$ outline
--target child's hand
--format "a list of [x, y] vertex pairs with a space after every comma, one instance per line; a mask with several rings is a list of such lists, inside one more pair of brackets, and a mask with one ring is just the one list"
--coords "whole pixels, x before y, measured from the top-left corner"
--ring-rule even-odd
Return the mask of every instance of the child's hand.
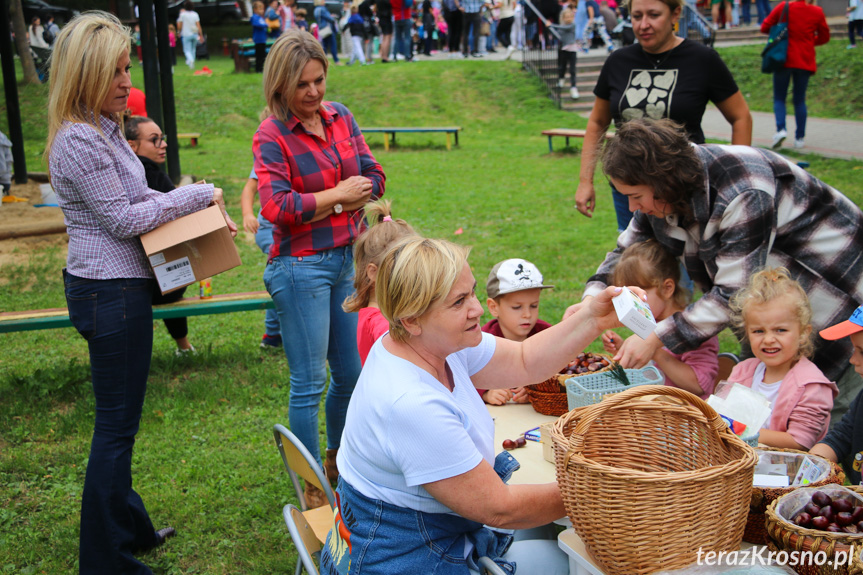
[[603, 344], [604, 350], [608, 353], [615, 354], [619, 348], [619, 346], [622, 342], [622, 338], [612, 330], [606, 330], [601, 337]]
[[519, 387], [511, 389], [512, 395], [512, 400], [516, 403], [528, 403], [529, 401], [527, 390], [525, 387]]
[[256, 217], [252, 214], [248, 214], [243, 216], [243, 224], [244, 230], [248, 233], [252, 234], [256, 234], [259, 228], [259, 223]]
[[482, 397], [485, 403], [492, 405], [503, 405], [512, 397], [512, 392], [507, 389], [494, 389], [492, 390], [487, 390]]

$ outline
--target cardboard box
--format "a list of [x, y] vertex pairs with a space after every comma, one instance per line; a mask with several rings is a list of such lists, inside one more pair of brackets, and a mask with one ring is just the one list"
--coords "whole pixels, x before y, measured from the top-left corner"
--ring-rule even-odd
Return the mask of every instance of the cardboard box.
[[200, 211], [167, 223], [139, 237], [140, 238], [163, 295], [241, 265], [241, 260], [226, 222], [218, 206], [212, 206]]
[[612, 299], [613, 304], [617, 315], [622, 324], [645, 340], [656, 329], [656, 322], [648, 304], [642, 300], [626, 287], [623, 287], [621, 293]]

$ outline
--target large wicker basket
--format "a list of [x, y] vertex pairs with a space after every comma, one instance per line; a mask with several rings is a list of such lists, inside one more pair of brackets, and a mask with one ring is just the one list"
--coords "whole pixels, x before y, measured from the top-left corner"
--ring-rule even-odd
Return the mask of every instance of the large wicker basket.
[[[773, 488], [753, 486], [748, 517], [743, 539], [751, 544], [766, 545], [770, 540], [766, 527], [765, 518], [765, 512], [767, 508], [773, 501], [798, 488], [794, 487]], [[826, 478], [821, 481], [810, 484], [809, 487], [818, 487], [829, 484], [843, 484], [845, 476], [840, 465], [798, 450], [777, 448], [769, 448], [758, 451], [774, 451], [805, 455], [814, 459], [821, 459], [830, 466], [831, 471]]]
[[[616, 394], [597, 404], [573, 410], [556, 421], [552, 429], [557, 477], [569, 518], [592, 556], [605, 572], [638, 575], [683, 567], [696, 561], [698, 550], [733, 551], [739, 548], [747, 516], [756, 457], [755, 451], [732, 433], [716, 412], [704, 401], [685, 391], [667, 386], [641, 386]], [[645, 397], [654, 395], [668, 396], [652, 400]]]
[[[768, 545], [769, 548], [780, 551], [812, 552], [812, 556], [822, 551], [828, 561], [823, 561], [819, 564], [812, 560], [801, 561], [796, 565], [789, 565], [800, 575], [848, 575], [851, 571], [851, 561], [848, 554], [860, 550], [863, 543], [863, 534], [834, 533], [801, 527], [782, 518], [777, 510], [783, 499], [793, 494], [788, 493], [770, 503], [765, 513], [766, 528], [771, 540]], [[863, 487], [844, 487], [862, 495]], [[837, 553], [843, 554], [837, 558]]]

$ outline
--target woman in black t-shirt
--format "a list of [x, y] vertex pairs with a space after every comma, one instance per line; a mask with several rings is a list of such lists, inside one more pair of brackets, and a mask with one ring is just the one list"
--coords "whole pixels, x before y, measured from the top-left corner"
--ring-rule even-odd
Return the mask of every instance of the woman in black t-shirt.
[[[151, 119], [143, 116], [131, 116], [125, 120], [124, 125], [125, 136], [132, 149], [144, 167], [148, 187], [159, 192], [168, 193], [175, 189], [175, 185], [159, 165], [165, 164], [167, 143], [160, 127]], [[176, 354], [192, 353], [196, 351], [188, 339], [188, 325], [186, 316], [177, 318], [167, 318], [163, 320], [167, 329], [177, 345]], [[181, 300], [187, 288], [183, 288], [163, 295], [157, 288], [153, 293], [152, 304], [158, 304], [173, 303]]]
[[[595, 207], [595, 191], [593, 183], [599, 144], [612, 121], [617, 125], [634, 118], [669, 118], [685, 125], [690, 141], [700, 144], [705, 142], [701, 121], [707, 102], [712, 100], [732, 127], [732, 144], [751, 145], [752, 120], [748, 107], [731, 74], [716, 52], [710, 48], [674, 35], [674, 29], [682, 10], [683, 0], [631, 0], [630, 7], [632, 29], [639, 43], [616, 50], [606, 60], [594, 91], [596, 97], [585, 136], [578, 188], [575, 195], [576, 207], [583, 215], [591, 218]], [[631, 217], [626, 200], [612, 188], [619, 230], [625, 229]]]

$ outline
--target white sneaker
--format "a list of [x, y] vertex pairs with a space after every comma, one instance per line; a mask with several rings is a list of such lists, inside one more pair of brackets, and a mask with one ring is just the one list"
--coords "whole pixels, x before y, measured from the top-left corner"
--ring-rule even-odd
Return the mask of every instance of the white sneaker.
[[805, 145], [804, 139], [800, 138], [801, 139], [795, 139], [794, 143], [793, 145], [795, 149], [800, 149], [804, 147]]
[[780, 148], [787, 136], [786, 130], [779, 130], [774, 134], [772, 148], [775, 149]]
[[578, 89], [576, 87], [572, 87], [570, 90], [570, 95], [573, 100], [577, 99], [580, 97]]
[[564, 78], [559, 78], [558, 81], [558, 86], [559, 88], [563, 88], [565, 86], [565, 82]]
[[515, 50], [514, 46], [510, 45], [507, 49], [506, 51], [505, 60], [509, 60]]

